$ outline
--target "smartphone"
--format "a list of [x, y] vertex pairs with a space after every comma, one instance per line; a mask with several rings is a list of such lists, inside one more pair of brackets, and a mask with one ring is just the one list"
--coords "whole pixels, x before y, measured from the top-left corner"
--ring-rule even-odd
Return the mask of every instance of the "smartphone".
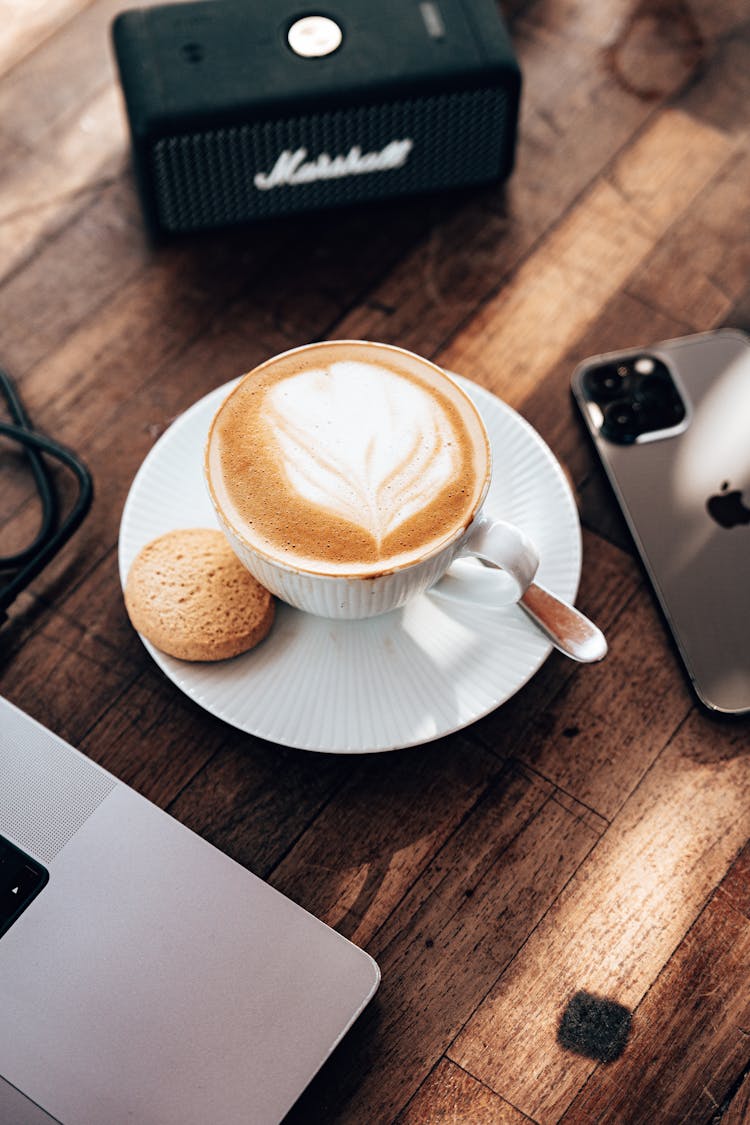
[[573, 394], [629, 527], [699, 699], [711, 710], [734, 715], [750, 711], [750, 337], [735, 329], [724, 329], [590, 358], [579, 365], [572, 376]]

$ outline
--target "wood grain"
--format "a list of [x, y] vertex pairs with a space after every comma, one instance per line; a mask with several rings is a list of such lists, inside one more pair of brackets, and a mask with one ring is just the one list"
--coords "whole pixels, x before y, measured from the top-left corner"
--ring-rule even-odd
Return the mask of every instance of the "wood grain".
[[747, 1071], [740, 1087], [734, 1095], [726, 1110], [722, 1113], [720, 1108], [713, 1116], [712, 1121], [720, 1120], [726, 1125], [742, 1125], [750, 1119], [750, 1072]]
[[[375, 1002], [359, 1021], [355, 1034], [342, 1044], [334, 1064], [323, 1069], [299, 1102], [289, 1121], [303, 1122], [315, 1117], [315, 1105], [324, 1104], [326, 1120], [391, 1121], [431, 1070], [447, 1046], [555, 899], [599, 838], [605, 822], [556, 799], [554, 786], [509, 762], [458, 827], [395, 906], [367, 946], [380, 964], [383, 980]], [[409, 846], [409, 801], [396, 790], [395, 799], [403, 802], [401, 816], [403, 827], [395, 845]], [[341, 813], [334, 802], [324, 810], [333, 823], [340, 823]], [[381, 856], [394, 855], [387, 834], [380, 843]], [[348, 867], [350, 844], [342, 838], [343, 861]], [[293, 884], [275, 876], [276, 885], [289, 893]], [[315, 898], [302, 901], [309, 909], [320, 910]], [[295, 849], [284, 862], [296, 867]], [[336, 864], [329, 839], [328, 861]]]
[[[699, 124], [678, 111], [665, 111], [634, 143], [561, 224], [525, 262], [499, 296], [489, 303], [439, 358], [450, 369], [467, 372], [512, 404], [521, 401], [570, 345], [611, 296], [620, 289], [647, 254], [657, 239], [732, 155], [732, 147], [722, 133]], [[503, 355], [502, 366], [495, 362], [496, 355]]]
[[[293, 1109], [288, 1122], [517, 1124], [591, 1121], [740, 1125], [750, 1119], [750, 932], [750, 730], [747, 720], [719, 723], [698, 709], [570, 397], [570, 372], [588, 355], [733, 323], [750, 330], [750, 28], [746, 0], [508, 0], [502, 6], [525, 74], [517, 162], [508, 184], [228, 231], [157, 248], [145, 237], [129, 160], [126, 125], [108, 35], [118, 0], [0, 1], [0, 362], [15, 376], [35, 425], [77, 449], [94, 471], [96, 498], [84, 527], [15, 604], [0, 636], [0, 691], [217, 846], [366, 948], [382, 965], [382, 990]], [[128, 622], [120, 593], [115, 551], [122, 506], [140, 462], [173, 419], [203, 394], [281, 349], [325, 336], [392, 340], [470, 376], [511, 403], [542, 435], [568, 475], [584, 526], [580, 606], [606, 630], [611, 653], [600, 666], [583, 668], [555, 653], [512, 700], [471, 727], [420, 749], [371, 756], [314, 755], [244, 736], [195, 706], [160, 674]], [[621, 1058], [605, 1065], [565, 1049], [556, 1041], [560, 1013], [579, 988], [621, 1002], [633, 1013], [631, 1034]], [[0, 554], [33, 535], [40, 514], [21, 456], [0, 444]], [[56, 474], [65, 500], [73, 491], [64, 474]]]
[[[578, 756], [571, 741], [586, 729], [588, 717], [580, 704], [580, 692], [598, 700], [597, 707], [604, 708], [612, 683], [602, 684], [601, 675], [610, 666], [608, 661], [599, 668], [581, 668], [554, 652], [537, 675], [509, 702], [474, 725], [472, 734], [500, 758], [515, 753], [556, 780], [564, 790], [574, 776]], [[611, 644], [617, 645], [617, 630], [623, 627], [620, 620], [642, 581], [639, 570], [625, 553], [584, 533], [583, 542], [584, 564], [577, 604], [599, 624]], [[564, 771], [555, 766], [557, 741], [551, 739], [545, 742], [544, 760], [534, 753], [538, 738], [553, 725], [564, 732], [558, 756], [566, 762]], [[595, 761], [587, 756], [581, 747], [581, 758], [584, 773], [595, 768]]]
[[0, 23], [3, 27], [3, 36], [0, 45], [0, 76], [17, 63], [24, 55], [29, 53], [56, 29], [63, 24], [85, 5], [86, 0], [51, 0], [43, 5], [23, 5], [17, 0], [3, 0], [0, 4]]
[[470, 1122], [474, 1125], [522, 1125], [530, 1120], [450, 1061], [442, 1060], [424, 1083], [407, 1108], [398, 1118], [399, 1125], [460, 1125]]
[[75, 4], [81, 11], [18, 63], [0, 85], [0, 144], [10, 146], [9, 158], [0, 163], [0, 276], [6, 277], [43, 248], [46, 241], [89, 207], [104, 185], [120, 174], [125, 165], [125, 126], [119, 94], [115, 88], [108, 34], [109, 23], [121, 7], [113, 0], [97, 0], [86, 5]]
[[[660, 1104], [660, 1119], [666, 1122], [709, 1121], [735, 1103], [738, 1084], [742, 1082], [747, 1065], [747, 1041], [750, 1030], [750, 912], [738, 910], [732, 897], [740, 894], [746, 905], [749, 898], [748, 859], [750, 852], [747, 847], [713, 897], [709, 901], [634, 1014], [633, 1033], [624, 1056], [610, 1066], [599, 1066], [562, 1119], [567, 1124], [590, 1122], [622, 1123], [646, 1120], [644, 1106]], [[654, 1057], [653, 1042], [665, 1043], [665, 1049]], [[732, 896], [723, 890], [729, 880], [733, 885]], [[638, 1104], [634, 1104], [632, 1090], [638, 1089]]]
[[556, 1043], [557, 1023], [570, 997], [579, 989], [635, 1008], [686, 931], [713, 886], [724, 876], [730, 861], [750, 831], [750, 767], [746, 731], [717, 723], [693, 711], [620, 811], [598, 847], [573, 878], [552, 909], [448, 1052], [452, 1059], [534, 1119], [545, 1123], [559, 1120], [594, 1067], [590, 1061], [565, 1050]]
[[[617, 677], [607, 663], [587, 670], [586, 675], [572, 676], [555, 701], [555, 708], [541, 715], [523, 752], [524, 760], [571, 794], [611, 821], [691, 709], [692, 703], [686, 677], [649, 589], [641, 584], [607, 631], [612, 663], [618, 667]], [[646, 651], [639, 641], [646, 631], [651, 639]]]
[[[602, 76], [596, 37], [567, 27], [564, 20], [553, 22], [555, 5], [530, 3], [514, 20], [512, 27], [525, 78], [520, 128], [523, 138], [514, 175], [506, 187], [475, 193], [460, 209], [435, 226], [427, 239], [394, 270], [360, 307], [352, 311], [341, 324], [340, 335], [397, 341], [431, 356], [499, 288], [526, 254], [595, 178], [652, 112]], [[581, 23], [605, 24], [609, 30], [623, 8], [619, 0], [598, 3], [588, 0], [574, 10]], [[462, 372], [471, 377], [479, 377], [468, 368]]]

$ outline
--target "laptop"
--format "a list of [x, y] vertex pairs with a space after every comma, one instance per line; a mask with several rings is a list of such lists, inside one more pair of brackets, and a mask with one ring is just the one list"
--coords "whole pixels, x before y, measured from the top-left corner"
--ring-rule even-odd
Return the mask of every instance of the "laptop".
[[380, 972], [372, 958], [0, 697], [0, 1122], [25, 1125], [262, 1125], [279, 1122], [374, 994]]

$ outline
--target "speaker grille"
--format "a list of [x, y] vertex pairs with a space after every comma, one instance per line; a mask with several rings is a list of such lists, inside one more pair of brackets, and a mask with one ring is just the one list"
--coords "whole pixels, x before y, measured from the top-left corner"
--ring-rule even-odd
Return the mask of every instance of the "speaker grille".
[[19, 847], [44, 863], [49, 863], [80, 828], [117, 784], [116, 780], [70, 748], [67, 744], [20, 712], [3, 707], [0, 716], [2, 727], [0, 742], [0, 831], [12, 839]]
[[[159, 221], [167, 231], [191, 230], [308, 210], [489, 181], [502, 175], [508, 146], [507, 127], [508, 94], [503, 88], [493, 87], [313, 114], [257, 124], [246, 124], [162, 138], [151, 149], [151, 172]], [[306, 148], [309, 161], [326, 152], [330, 157], [345, 156], [355, 145], [364, 153], [382, 151], [391, 141], [413, 140], [412, 150], [402, 167], [304, 184], [281, 185], [262, 191], [253, 184], [257, 172], [270, 173], [281, 153]]]

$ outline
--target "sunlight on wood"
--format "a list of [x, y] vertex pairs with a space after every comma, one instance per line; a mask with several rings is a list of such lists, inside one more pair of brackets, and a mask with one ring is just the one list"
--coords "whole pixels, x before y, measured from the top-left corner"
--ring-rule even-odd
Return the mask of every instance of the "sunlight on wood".
[[559, 1017], [572, 994], [581, 989], [634, 1008], [688, 928], [702, 902], [750, 831], [750, 761], [745, 753], [743, 737], [694, 713], [630, 798], [593, 854], [581, 867], [560, 898], [450, 1050], [449, 1056], [543, 1125], [558, 1120], [595, 1064], [564, 1051], [556, 1042]]
[[661, 115], [616, 164], [611, 173], [597, 183], [563, 223], [523, 265], [509, 283], [438, 358], [443, 365], [478, 380], [513, 405], [521, 402], [538, 380], [562, 356], [589, 321], [626, 280], [673, 221], [715, 174], [717, 166], [730, 159], [733, 149], [726, 137], [674, 110]]
[[0, 0], [0, 26], [3, 30], [0, 39], [0, 74], [5, 72], [53, 31], [92, 0]]

